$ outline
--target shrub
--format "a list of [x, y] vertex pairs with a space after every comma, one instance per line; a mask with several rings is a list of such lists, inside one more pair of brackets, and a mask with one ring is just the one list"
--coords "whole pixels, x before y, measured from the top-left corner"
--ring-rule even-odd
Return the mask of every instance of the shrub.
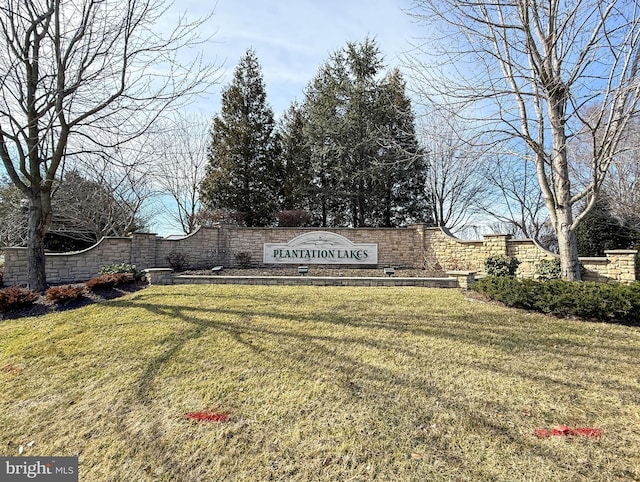
[[46, 299], [53, 302], [57, 304], [63, 304], [80, 299], [83, 295], [85, 290], [85, 286], [66, 286], [61, 286], [53, 287], [49, 288], [46, 292]]
[[0, 310], [2, 312], [21, 307], [28, 306], [34, 303], [39, 298], [39, 294], [29, 289], [23, 288], [16, 286], [11, 286], [0, 290]]
[[166, 258], [172, 268], [176, 271], [182, 271], [186, 269], [189, 265], [187, 256], [183, 253], [174, 251], [168, 254]]
[[489, 256], [485, 261], [485, 268], [489, 276], [514, 276], [520, 263], [518, 259], [514, 257], [503, 255]]
[[[551, 259], [544, 259], [537, 263], [535, 268], [539, 281], [547, 281], [561, 279], [562, 277], [561, 262], [559, 258], [555, 258]], [[579, 266], [580, 268], [581, 278], [584, 279], [587, 273], [586, 269], [581, 262]]]
[[110, 288], [116, 286], [120, 284], [129, 283], [135, 280], [134, 276], [130, 273], [116, 273], [114, 274], [108, 274], [102, 275], [98, 277], [93, 278], [85, 282], [85, 286], [88, 290], [92, 291], [103, 288]]
[[309, 221], [310, 217], [306, 211], [302, 209], [298, 209], [294, 210], [286, 210], [278, 212], [276, 215], [278, 221], [278, 225], [284, 227], [293, 227], [302, 226], [306, 225]]
[[554, 258], [552, 259], [544, 259], [537, 263], [535, 269], [537, 275], [539, 280], [544, 281], [559, 279], [561, 278], [561, 266], [559, 258]]
[[529, 279], [517, 279], [513, 277], [490, 277], [478, 281], [472, 285], [472, 289], [508, 306], [528, 309], [558, 316], [575, 316], [580, 318], [610, 322], [616, 322], [636, 324], [640, 323], [640, 282], [627, 285], [613, 283], [571, 282], [556, 280], [541, 282]]
[[235, 258], [241, 268], [249, 268], [251, 265], [251, 260], [252, 258], [250, 253], [246, 252], [238, 252], [235, 254]]
[[142, 275], [142, 271], [138, 270], [135, 265], [124, 263], [118, 264], [109, 264], [102, 266], [99, 273], [100, 275], [119, 274], [130, 274], [136, 279], [140, 279]]

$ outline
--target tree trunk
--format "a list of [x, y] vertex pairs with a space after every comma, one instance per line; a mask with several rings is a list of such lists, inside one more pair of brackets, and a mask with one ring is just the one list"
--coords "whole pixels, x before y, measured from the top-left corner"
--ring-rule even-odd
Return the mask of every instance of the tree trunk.
[[47, 218], [41, 204], [31, 201], [29, 211], [28, 234], [27, 254], [28, 264], [28, 287], [35, 291], [42, 292], [46, 289], [45, 258], [44, 239], [48, 227]]
[[569, 229], [572, 223], [572, 216], [570, 211], [562, 210], [557, 210], [557, 224], [556, 228], [561, 266], [562, 279], [569, 281], [580, 281], [581, 275], [579, 264], [576, 235], [574, 230]]

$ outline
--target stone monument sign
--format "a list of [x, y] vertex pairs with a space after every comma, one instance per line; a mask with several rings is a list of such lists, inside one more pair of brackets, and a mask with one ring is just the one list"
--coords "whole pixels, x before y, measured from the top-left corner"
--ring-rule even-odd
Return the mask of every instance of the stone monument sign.
[[285, 244], [279, 243], [264, 243], [263, 260], [264, 264], [337, 264], [360, 265], [376, 265], [378, 261], [378, 245], [371, 243], [354, 243], [345, 237], [335, 233], [323, 231], [315, 231], [299, 235]]

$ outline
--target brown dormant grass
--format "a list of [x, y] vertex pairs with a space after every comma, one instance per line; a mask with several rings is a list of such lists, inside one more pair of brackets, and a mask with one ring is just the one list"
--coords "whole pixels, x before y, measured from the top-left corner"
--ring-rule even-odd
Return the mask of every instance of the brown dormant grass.
[[[0, 455], [79, 455], [81, 481], [217, 481], [224, 480], [365, 481], [376, 480], [425, 481], [605, 481], [640, 480], [640, 329], [552, 318], [468, 300], [459, 291], [416, 288], [281, 287], [244, 286], [157, 286], [106, 303], [42, 317], [0, 321]], [[600, 438], [575, 437], [536, 438], [534, 429], [559, 426], [601, 428]], [[206, 411], [230, 414], [228, 422], [187, 421], [185, 412]]]

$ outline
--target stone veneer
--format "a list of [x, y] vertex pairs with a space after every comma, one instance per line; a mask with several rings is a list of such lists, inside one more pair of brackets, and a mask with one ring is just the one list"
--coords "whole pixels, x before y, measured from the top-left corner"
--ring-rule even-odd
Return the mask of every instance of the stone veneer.
[[[86, 280], [97, 275], [102, 265], [117, 263], [131, 263], [141, 269], [170, 267], [167, 257], [173, 252], [185, 256], [190, 268], [210, 268], [214, 266], [238, 267], [237, 253], [245, 253], [250, 257], [252, 266], [262, 266], [263, 243], [285, 243], [305, 232], [324, 230], [341, 235], [356, 243], [378, 243], [378, 267], [390, 266], [400, 268], [425, 269], [429, 271], [484, 271], [484, 261], [488, 256], [504, 254], [517, 257], [521, 262], [517, 275], [525, 277], [535, 277], [535, 264], [544, 259], [550, 259], [556, 256], [540, 247], [532, 240], [511, 239], [509, 235], [497, 234], [484, 236], [482, 240], [461, 240], [454, 237], [446, 229], [414, 225], [403, 228], [249, 228], [224, 225], [216, 227], [201, 228], [192, 234], [178, 239], [165, 239], [149, 233], [134, 233], [131, 237], [123, 238], [107, 237], [88, 249], [74, 253], [46, 254], [47, 279], [51, 283], [64, 283]], [[602, 258], [580, 258], [587, 271], [586, 279], [629, 283], [635, 280], [635, 250], [611, 250]], [[26, 248], [6, 248], [4, 279], [5, 284], [25, 284], [27, 272]]]

